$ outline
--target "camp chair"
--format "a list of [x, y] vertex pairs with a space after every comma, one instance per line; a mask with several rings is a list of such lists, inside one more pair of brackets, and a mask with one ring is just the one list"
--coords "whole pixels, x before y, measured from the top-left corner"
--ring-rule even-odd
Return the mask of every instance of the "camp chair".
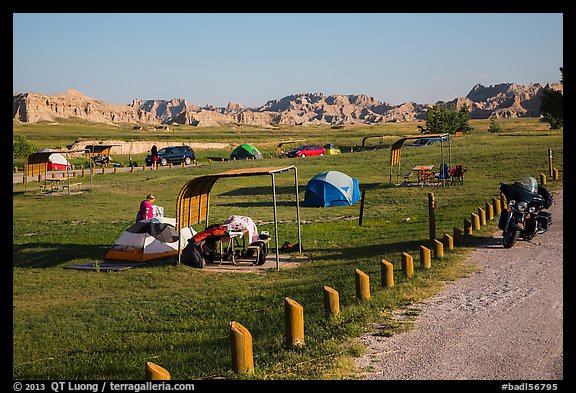
[[450, 183], [453, 184], [459, 183], [457, 184], [463, 185], [463, 180], [464, 172], [466, 171], [461, 164], [457, 164], [454, 168], [450, 169]]
[[447, 163], [443, 163], [440, 167], [440, 172], [436, 173], [435, 172], [435, 177], [438, 181], [440, 183], [445, 184], [450, 180], [450, 176], [448, 164]]

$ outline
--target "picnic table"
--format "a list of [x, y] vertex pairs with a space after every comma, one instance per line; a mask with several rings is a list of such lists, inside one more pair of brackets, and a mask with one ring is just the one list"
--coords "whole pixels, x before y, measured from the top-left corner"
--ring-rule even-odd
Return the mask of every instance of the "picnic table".
[[63, 189], [63, 183], [68, 181], [70, 179], [66, 178], [44, 178], [44, 183], [40, 185], [41, 192], [42, 191], [46, 191], [55, 192], [59, 191], [62, 186]]
[[413, 171], [417, 174], [417, 180], [418, 184], [424, 184], [429, 180], [433, 178], [434, 178], [434, 174], [432, 171], [434, 165], [420, 165], [413, 167]]

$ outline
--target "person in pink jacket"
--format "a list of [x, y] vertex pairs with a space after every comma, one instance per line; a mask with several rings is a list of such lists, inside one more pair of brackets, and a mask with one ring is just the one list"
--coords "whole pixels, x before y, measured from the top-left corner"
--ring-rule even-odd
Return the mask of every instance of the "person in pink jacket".
[[140, 207], [138, 215], [138, 221], [140, 221], [148, 219], [153, 218], [153, 209], [152, 204], [155, 200], [155, 196], [153, 194], [150, 194], [140, 203]]

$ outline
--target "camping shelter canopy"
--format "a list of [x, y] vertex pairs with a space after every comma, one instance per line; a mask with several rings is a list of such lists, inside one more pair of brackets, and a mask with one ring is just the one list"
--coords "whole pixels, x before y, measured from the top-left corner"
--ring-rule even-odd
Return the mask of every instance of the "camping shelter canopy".
[[[49, 168], [49, 164], [51, 161], [50, 157], [55, 154], [59, 154], [65, 157], [72, 153], [86, 152], [86, 149], [66, 150], [50, 150], [46, 149], [31, 154], [24, 160], [24, 177], [25, 193], [27, 190], [27, 176], [41, 175], [46, 173], [48, 170], [52, 170], [54, 168]], [[65, 169], [67, 173], [68, 182], [70, 186], [70, 176], [68, 174], [68, 170], [71, 169], [69, 165], [66, 165]], [[67, 191], [70, 193], [70, 187], [69, 186]]]
[[236, 159], [237, 160], [250, 158], [248, 159], [263, 159], [262, 155], [258, 149], [254, 146], [248, 143], [245, 143], [235, 148], [230, 155], [230, 160]]
[[85, 148], [89, 153], [88, 152], [88, 157], [109, 156], [113, 147], [118, 146], [123, 146], [120, 144], [97, 144], [95, 145], [86, 145]]
[[360, 193], [358, 180], [338, 171], [325, 171], [314, 176], [307, 184], [303, 205], [310, 207], [348, 206], [353, 204], [360, 200]]
[[298, 235], [298, 242], [301, 246], [300, 217], [298, 195], [298, 187], [297, 168], [294, 166], [284, 166], [280, 167], [275, 167], [253, 168], [233, 170], [216, 174], [201, 176], [187, 182], [181, 189], [177, 198], [176, 217], [176, 229], [185, 228], [205, 221], [208, 227], [209, 200], [212, 187], [221, 178], [270, 175], [272, 180], [272, 186], [274, 221], [276, 256], [276, 261], [277, 269], [279, 269], [279, 261], [278, 232], [275, 176], [280, 173], [290, 170], [294, 170], [294, 178], [296, 202], [296, 208]]
[[389, 181], [392, 181], [392, 169], [394, 165], [398, 165], [397, 179], [400, 175], [401, 150], [403, 143], [408, 140], [414, 140], [426, 138], [426, 139], [435, 138], [440, 138], [441, 150], [441, 163], [444, 164], [444, 140], [446, 137], [448, 141], [449, 153], [448, 161], [449, 167], [451, 164], [451, 148], [450, 133], [442, 133], [440, 134], [425, 134], [409, 136], [404, 137], [398, 140], [392, 145], [390, 155], [390, 161], [389, 165], [390, 169], [389, 177], [390, 175]]

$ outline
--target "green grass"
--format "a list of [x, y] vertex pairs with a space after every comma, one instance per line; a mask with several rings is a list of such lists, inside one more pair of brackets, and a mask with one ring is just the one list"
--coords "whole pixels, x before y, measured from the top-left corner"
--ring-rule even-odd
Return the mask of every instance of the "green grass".
[[[440, 291], [443, 282], [465, 276], [474, 268], [463, 263], [477, 241], [490, 236], [497, 228], [494, 220], [446, 254], [443, 260], [432, 259], [432, 270], [419, 269], [418, 249], [421, 244], [429, 246], [427, 192], [433, 191], [437, 201], [437, 237], [463, 225], [463, 219], [498, 195], [499, 182], [511, 181], [516, 175], [548, 173], [547, 148], [553, 148], [554, 165], [560, 172], [560, 181], [548, 180], [551, 191], [563, 187], [563, 131], [549, 131], [546, 124], [530, 119], [502, 121], [502, 133], [488, 134], [489, 121], [473, 121], [474, 132], [452, 140], [452, 161], [467, 166], [464, 186], [433, 188], [394, 187], [388, 183], [389, 147], [398, 135], [413, 134], [416, 127], [404, 124], [336, 129], [325, 127], [266, 129], [239, 126], [236, 130], [178, 128], [185, 137], [198, 140], [224, 140], [240, 144], [249, 140], [258, 140], [272, 151], [279, 134], [283, 138], [305, 137], [307, 141], [352, 147], [360, 144], [363, 136], [383, 134], [388, 148], [317, 158], [208, 163], [206, 158], [186, 169], [95, 175], [92, 188], [78, 195], [41, 196], [31, 182], [25, 194], [23, 184], [13, 186], [13, 375], [15, 379], [143, 379], [145, 362], [152, 361], [167, 369], [173, 379], [240, 378], [271, 379], [332, 379], [353, 378], [352, 359], [364, 349], [353, 339], [370, 330], [374, 321], [383, 327], [377, 333], [385, 337], [408, 327], [394, 316], [399, 312], [412, 319], [418, 311], [412, 305]], [[62, 269], [67, 265], [100, 260], [110, 245], [132, 222], [141, 198], [153, 191], [168, 217], [175, 217], [177, 194], [186, 182], [198, 176], [240, 167], [285, 165], [294, 164], [298, 169], [300, 196], [302, 200], [307, 181], [320, 170], [339, 170], [359, 179], [361, 188], [367, 189], [363, 225], [358, 227], [359, 205], [334, 208], [301, 208], [303, 246], [309, 259], [298, 268], [254, 273], [223, 273], [176, 265], [174, 258], [122, 272], [91, 272]], [[274, 232], [270, 177], [220, 179], [214, 186], [211, 199], [210, 223], [221, 222], [234, 213], [252, 217], [259, 229]], [[128, 138], [133, 131], [78, 124], [59, 125], [15, 125], [15, 134], [21, 133], [54, 147], [70, 142], [67, 134], [106, 137], [109, 132]], [[253, 335], [255, 374], [249, 378], [231, 371], [229, 322], [241, 322]], [[276, 175], [278, 203], [279, 243], [296, 242], [295, 211], [292, 173]], [[291, 297], [304, 307], [306, 345], [301, 350], [288, 349], [284, 343], [284, 297]], [[439, 165], [439, 147], [402, 148], [402, 168], [424, 163]], [[325, 319], [322, 300], [322, 285], [328, 285], [340, 292], [341, 317]], [[362, 304], [355, 299], [354, 271], [357, 267], [370, 275], [371, 301]], [[380, 288], [380, 260], [393, 262], [396, 284], [393, 289]], [[414, 256], [415, 276], [411, 279], [402, 278], [400, 253], [407, 252]], [[57, 127], [62, 133], [58, 136], [47, 136]]]

